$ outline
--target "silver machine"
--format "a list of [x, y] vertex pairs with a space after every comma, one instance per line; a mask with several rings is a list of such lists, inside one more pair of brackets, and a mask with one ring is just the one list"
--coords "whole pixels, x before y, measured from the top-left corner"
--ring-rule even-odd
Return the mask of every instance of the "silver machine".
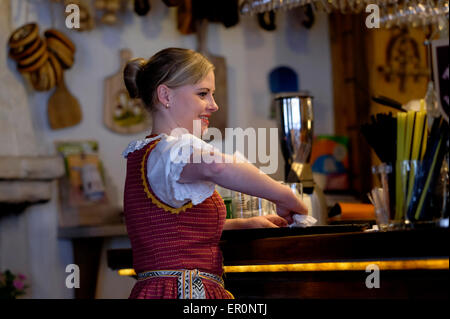
[[292, 93], [280, 93], [274, 96], [275, 101], [278, 125], [281, 144], [281, 149], [285, 162], [285, 183], [298, 183], [302, 187], [303, 200], [308, 207], [308, 215], [317, 219], [317, 226], [328, 224], [328, 212], [325, 197], [321, 188], [314, 182], [312, 170], [310, 162], [313, 140], [313, 125], [314, 121], [313, 106], [313, 97], [307, 92], [296, 92]]

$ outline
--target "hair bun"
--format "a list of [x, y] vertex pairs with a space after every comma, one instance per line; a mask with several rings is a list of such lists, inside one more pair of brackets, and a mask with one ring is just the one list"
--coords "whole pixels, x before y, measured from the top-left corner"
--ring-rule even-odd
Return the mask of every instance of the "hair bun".
[[131, 98], [137, 98], [141, 97], [140, 90], [139, 91], [140, 83], [140, 74], [142, 74], [143, 69], [147, 61], [143, 58], [136, 58], [129, 61], [126, 65], [124, 69], [124, 79], [125, 85], [128, 91]]

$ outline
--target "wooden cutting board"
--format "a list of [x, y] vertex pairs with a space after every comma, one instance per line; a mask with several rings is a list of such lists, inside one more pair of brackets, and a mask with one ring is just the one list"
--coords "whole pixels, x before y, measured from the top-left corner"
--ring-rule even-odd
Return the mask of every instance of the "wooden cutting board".
[[67, 127], [73, 126], [81, 122], [82, 118], [82, 112], [78, 100], [70, 93], [65, 84], [64, 77], [62, 74], [61, 79], [52, 95], [49, 99], [48, 104], [48, 116], [50, 127], [53, 129], [59, 129]]
[[228, 101], [227, 78], [227, 70], [226, 61], [224, 57], [211, 54], [207, 49], [206, 42], [208, 23], [207, 25], [207, 20], [196, 21], [196, 24], [198, 46], [197, 51], [205, 55], [208, 59], [215, 67], [214, 74], [215, 72], [215, 85], [216, 89], [215, 94], [215, 100], [220, 109], [211, 116], [209, 126], [218, 128], [222, 133], [222, 137], [225, 138], [225, 129], [228, 125]]
[[132, 99], [130, 98], [124, 83], [123, 76], [123, 71], [127, 61], [131, 59], [133, 53], [128, 49], [122, 49], [120, 52], [120, 67], [118, 72], [108, 77], [104, 81], [104, 122], [105, 126], [116, 133], [127, 134], [133, 134], [145, 131], [149, 131], [151, 127], [151, 114], [145, 110], [143, 102], [139, 99]]

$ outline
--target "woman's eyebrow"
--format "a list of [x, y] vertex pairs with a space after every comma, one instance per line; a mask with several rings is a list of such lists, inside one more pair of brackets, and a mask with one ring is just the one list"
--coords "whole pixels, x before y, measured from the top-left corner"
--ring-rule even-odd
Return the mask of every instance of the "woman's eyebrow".
[[214, 89], [210, 89], [210, 88], [205, 87], [203, 88], [197, 88], [198, 91], [205, 90], [208, 92], [210, 92], [210, 91], [214, 93], [215, 91], [215, 87]]

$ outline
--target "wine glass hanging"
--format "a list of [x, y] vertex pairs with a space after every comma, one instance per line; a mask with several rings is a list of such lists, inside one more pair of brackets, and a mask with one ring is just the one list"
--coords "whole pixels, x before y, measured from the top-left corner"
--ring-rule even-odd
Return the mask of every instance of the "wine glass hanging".
[[448, 28], [449, 10], [449, 0], [347, 0], [243, 0], [240, 4], [240, 11], [242, 15], [251, 15], [266, 12], [273, 10], [288, 10], [300, 6], [311, 5], [317, 11], [323, 11], [330, 13], [334, 10], [345, 14], [358, 13], [364, 12], [368, 5], [373, 4], [378, 5], [380, 16], [380, 22], [382, 26], [387, 28], [408, 26], [417, 27], [423, 27], [431, 25], [437, 25], [440, 29], [444, 27]]

